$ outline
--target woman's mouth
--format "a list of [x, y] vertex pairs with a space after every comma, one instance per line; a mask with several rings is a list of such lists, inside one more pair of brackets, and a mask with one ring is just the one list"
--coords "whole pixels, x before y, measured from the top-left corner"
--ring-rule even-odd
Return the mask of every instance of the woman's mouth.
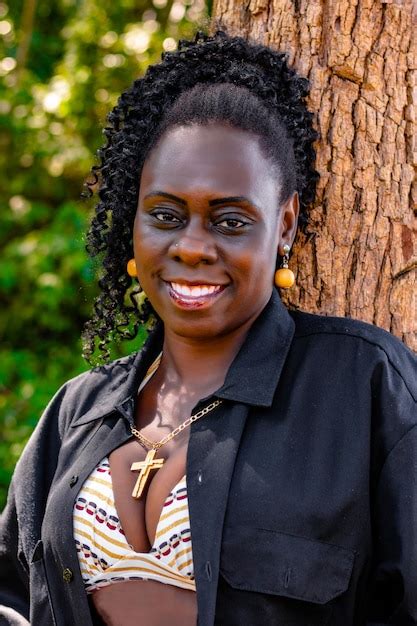
[[183, 283], [173, 282], [167, 282], [169, 295], [175, 302], [175, 303], [183, 308], [202, 308], [206, 306], [210, 306], [216, 297], [225, 289], [226, 285], [200, 284], [196, 284], [192, 285]]

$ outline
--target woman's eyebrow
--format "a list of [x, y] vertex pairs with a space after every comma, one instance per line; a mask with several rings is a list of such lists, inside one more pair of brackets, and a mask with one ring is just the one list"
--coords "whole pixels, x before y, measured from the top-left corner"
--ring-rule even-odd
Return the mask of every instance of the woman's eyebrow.
[[[209, 206], [215, 206], [222, 205], [229, 202], [233, 202], [237, 203], [242, 202], [248, 203], [257, 208], [255, 204], [248, 198], [244, 196], [232, 196], [228, 197], [218, 198], [208, 201]], [[186, 207], [188, 206], [187, 201], [173, 194], [168, 193], [160, 190], [156, 190], [150, 192], [144, 196], [144, 200], [156, 196], [161, 196], [174, 201]]]
[[144, 198], [144, 200], [154, 196], [161, 196], [179, 203], [183, 205], [183, 206], [187, 206], [187, 202], [181, 198], [178, 197], [174, 195], [163, 191], [156, 190], [147, 194]]
[[231, 202], [236, 203], [240, 203], [244, 202], [252, 206], [258, 210], [260, 209], [254, 202], [247, 197], [243, 196], [232, 196], [228, 197], [220, 198], [209, 201], [209, 205], [212, 206], [222, 205]]

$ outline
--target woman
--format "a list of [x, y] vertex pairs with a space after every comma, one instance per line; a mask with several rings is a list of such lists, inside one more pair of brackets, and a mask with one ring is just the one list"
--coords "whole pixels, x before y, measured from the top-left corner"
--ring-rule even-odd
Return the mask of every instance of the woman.
[[[198, 34], [193, 42], [184, 42], [123, 94], [109, 118], [108, 141], [95, 172], [100, 198], [89, 235], [90, 254], [103, 254], [102, 291], [84, 335], [86, 356], [90, 359], [97, 341], [105, 357], [110, 336], [123, 335], [132, 318], [135, 326], [153, 319], [154, 327], [142, 351], [86, 373], [67, 383], [51, 401], [16, 469], [2, 523], [1, 612], [4, 624], [46, 624], [249, 625], [348, 625], [417, 624], [416, 364], [410, 351], [388, 333], [361, 322], [286, 311], [275, 288], [292, 283], [287, 261], [299, 221], [303, 226], [316, 183], [311, 116], [305, 108], [306, 82], [287, 66], [284, 55], [218, 31], [213, 37]], [[132, 278], [136, 286], [132, 299], [135, 307], [125, 304]]]

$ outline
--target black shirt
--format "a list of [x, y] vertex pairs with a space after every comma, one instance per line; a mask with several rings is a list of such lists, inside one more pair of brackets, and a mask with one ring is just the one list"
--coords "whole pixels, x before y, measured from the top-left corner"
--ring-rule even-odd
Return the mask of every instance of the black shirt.
[[[276, 292], [250, 330], [221, 387], [213, 396], [225, 400], [217, 410], [191, 425], [186, 470], [198, 607], [198, 626], [303, 625], [365, 626], [417, 624], [417, 367], [414, 355], [388, 332], [358, 321], [286, 311]], [[0, 624], [14, 624], [11, 614], [30, 618], [32, 625], [92, 625], [72, 535], [72, 508], [81, 485], [101, 459], [130, 438], [138, 385], [162, 346], [163, 329], [153, 333], [142, 351], [71, 379], [54, 397], [41, 419], [16, 468], [7, 506], [0, 523], [0, 605]], [[194, 410], [210, 401], [202, 398]]]

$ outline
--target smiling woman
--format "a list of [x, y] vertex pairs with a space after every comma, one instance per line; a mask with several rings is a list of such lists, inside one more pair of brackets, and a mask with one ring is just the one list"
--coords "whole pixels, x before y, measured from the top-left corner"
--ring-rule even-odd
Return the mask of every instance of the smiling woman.
[[[278, 290], [289, 276], [288, 259], [298, 225], [305, 225], [317, 178], [314, 163], [312, 116], [304, 106], [308, 83], [287, 66], [284, 54], [221, 31], [183, 42], [124, 93], [110, 116], [100, 165], [93, 169], [100, 196], [88, 236], [89, 253], [102, 256], [101, 292], [84, 333], [85, 355], [91, 359], [97, 344], [108, 361], [108, 342], [148, 323], [149, 337], [142, 351], [94, 369], [68, 382], [51, 401], [16, 469], [7, 508], [1, 520], [0, 613], [1, 624], [84, 625], [214, 626], [295, 625], [372, 626], [417, 624], [417, 495], [415, 469], [417, 458], [416, 359], [398, 340], [380, 329], [353, 320], [322, 317], [284, 309]], [[125, 304], [133, 283], [132, 305]]]
[[[275, 196], [267, 201], [271, 214], [277, 218], [279, 208], [292, 199], [296, 212], [300, 206], [299, 223], [302, 229], [306, 224], [308, 207], [314, 198], [317, 173], [314, 168], [315, 153], [312, 145], [317, 136], [312, 126], [312, 114], [306, 109], [305, 98], [308, 92], [308, 82], [287, 66], [284, 54], [221, 33], [212, 38], [197, 34], [195, 42], [181, 41], [177, 52], [164, 54], [162, 63], [149, 69], [144, 79], [135, 82], [123, 96], [109, 118], [113, 127], [106, 130], [110, 142], [101, 152], [104, 164], [94, 172], [101, 182], [100, 201], [89, 235], [89, 248], [93, 256], [105, 251], [102, 291], [96, 303], [94, 316], [84, 331], [84, 354], [90, 359], [97, 343], [104, 356], [108, 358], [107, 343], [114, 334], [131, 336], [131, 325], [135, 336], [139, 324], [146, 323], [154, 312], [152, 298], [147, 299], [140, 312], [126, 305], [126, 291], [129, 286], [125, 263], [133, 256], [132, 225], [135, 218], [138, 196], [143, 199], [141, 179], [146, 173], [146, 160], [155, 161], [153, 152], [164, 150], [160, 157], [176, 163], [177, 186], [186, 179], [189, 165], [184, 148], [195, 132], [195, 125], [205, 129], [205, 150], [211, 153], [198, 174], [212, 186], [220, 169], [220, 160], [227, 164], [228, 187], [238, 189], [241, 164], [238, 156], [245, 139], [237, 140], [237, 129], [248, 140], [244, 151], [252, 156], [252, 163], [260, 156], [266, 168], [259, 164], [250, 181], [258, 184], [253, 192], [258, 194], [261, 181], [259, 174], [270, 179], [268, 193]], [[283, 256], [285, 243], [291, 245], [295, 235], [295, 225], [287, 240], [282, 240], [269, 258], [275, 263], [263, 265], [274, 272], [278, 252]], [[176, 147], [159, 146], [162, 137], [175, 131], [177, 139]], [[229, 138], [234, 131], [235, 141], [218, 144], [219, 135]], [[200, 157], [197, 145], [189, 156], [193, 162]], [[219, 187], [211, 202], [220, 202], [222, 193]], [[255, 197], [248, 199], [248, 204], [255, 208]], [[147, 192], [164, 191], [169, 190], [154, 187]], [[226, 195], [245, 195], [240, 192]], [[199, 180], [196, 174], [193, 185]]]

